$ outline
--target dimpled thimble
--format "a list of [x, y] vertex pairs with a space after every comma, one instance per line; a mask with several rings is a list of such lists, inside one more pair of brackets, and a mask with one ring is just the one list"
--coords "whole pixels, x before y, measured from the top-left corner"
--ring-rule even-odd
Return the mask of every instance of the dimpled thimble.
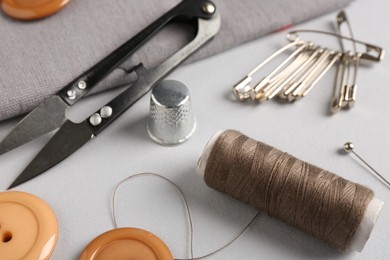
[[159, 144], [166, 145], [172, 145], [181, 143], [187, 140], [193, 133], [196, 127], [196, 121], [192, 110], [190, 97], [188, 88], [183, 83], [173, 80], [165, 80], [160, 83], [152, 90], [150, 102], [150, 111], [147, 126], [147, 130], [150, 137]]

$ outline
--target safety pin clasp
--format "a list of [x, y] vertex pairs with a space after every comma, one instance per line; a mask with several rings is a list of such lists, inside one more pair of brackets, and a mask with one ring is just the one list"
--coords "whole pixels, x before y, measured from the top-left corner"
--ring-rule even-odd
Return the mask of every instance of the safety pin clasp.
[[[383, 59], [385, 54], [385, 50], [384, 49], [374, 45], [366, 43], [365, 45], [366, 47], [366, 52], [361, 54], [360, 57], [361, 60], [363, 60], [375, 62], [379, 62]], [[375, 56], [371, 54], [371, 52], [375, 52], [376, 54]]]
[[247, 75], [235, 85], [234, 84], [233, 91], [233, 92], [237, 100], [241, 101], [245, 101], [246, 100], [252, 96], [253, 89], [250, 85], [252, 79], [253, 78]]

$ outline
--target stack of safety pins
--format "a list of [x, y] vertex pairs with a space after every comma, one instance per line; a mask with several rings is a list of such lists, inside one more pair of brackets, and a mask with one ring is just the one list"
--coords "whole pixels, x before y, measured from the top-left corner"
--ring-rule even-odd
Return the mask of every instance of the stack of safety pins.
[[[274, 53], [256, 67], [233, 87], [233, 92], [238, 100], [243, 101], [250, 99], [260, 102], [269, 100], [275, 97], [291, 102], [298, 100], [307, 95], [321, 78], [325, 75], [335, 63], [338, 67], [331, 101], [330, 110], [333, 114], [344, 108], [351, 108], [355, 104], [357, 89], [357, 71], [359, 66], [362, 61], [375, 62], [380, 62], [384, 56], [384, 50], [377, 46], [354, 39], [351, 26], [344, 11], [341, 11], [337, 16], [337, 33], [314, 30], [298, 30], [289, 32], [286, 37], [289, 43]], [[322, 47], [312, 42], [300, 39], [299, 33], [318, 33], [333, 36], [338, 38], [340, 42], [340, 50], [334, 50]], [[285, 59], [270, 73], [253, 85], [251, 77], [268, 63], [284, 52], [293, 49], [293, 52]], [[347, 27], [348, 31], [348, 37], [341, 34], [341, 29], [344, 23]], [[347, 50], [343, 41], [350, 41], [352, 44], [352, 50]], [[364, 46], [366, 51], [358, 52], [357, 44]]]

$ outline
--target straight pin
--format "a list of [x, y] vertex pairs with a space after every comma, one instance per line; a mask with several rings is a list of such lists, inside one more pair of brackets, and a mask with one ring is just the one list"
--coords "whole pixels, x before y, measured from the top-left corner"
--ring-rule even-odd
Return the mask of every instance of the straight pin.
[[345, 143], [343, 148], [346, 153], [351, 153], [353, 154], [360, 160], [370, 169], [371, 169], [373, 173], [375, 173], [377, 177], [381, 179], [386, 186], [390, 189], [390, 182], [377, 171], [366, 161], [359, 155], [354, 151], [354, 146], [352, 142], [349, 142]]

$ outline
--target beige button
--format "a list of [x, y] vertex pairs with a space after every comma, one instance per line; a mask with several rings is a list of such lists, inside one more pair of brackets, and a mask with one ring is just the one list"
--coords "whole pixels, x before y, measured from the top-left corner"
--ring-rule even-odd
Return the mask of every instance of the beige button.
[[39, 198], [31, 194], [22, 192], [0, 192], [0, 259], [5, 260], [13, 260], [17, 259], [30, 260], [44, 260], [49, 259], [53, 251], [58, 238], [58, 224], [54, 213], [48, 204]]
[[120, 260], [126, 260], [130, 259], [137, 260], [173, 260], [172, 254], [164, 242], [159, 238], [153, 234], [142, 229], [134, 228], [117, 228], [102, 234], [94, 239], [84, 250], [80, 256], [79, 260], [107, 260], [111, 259]]

